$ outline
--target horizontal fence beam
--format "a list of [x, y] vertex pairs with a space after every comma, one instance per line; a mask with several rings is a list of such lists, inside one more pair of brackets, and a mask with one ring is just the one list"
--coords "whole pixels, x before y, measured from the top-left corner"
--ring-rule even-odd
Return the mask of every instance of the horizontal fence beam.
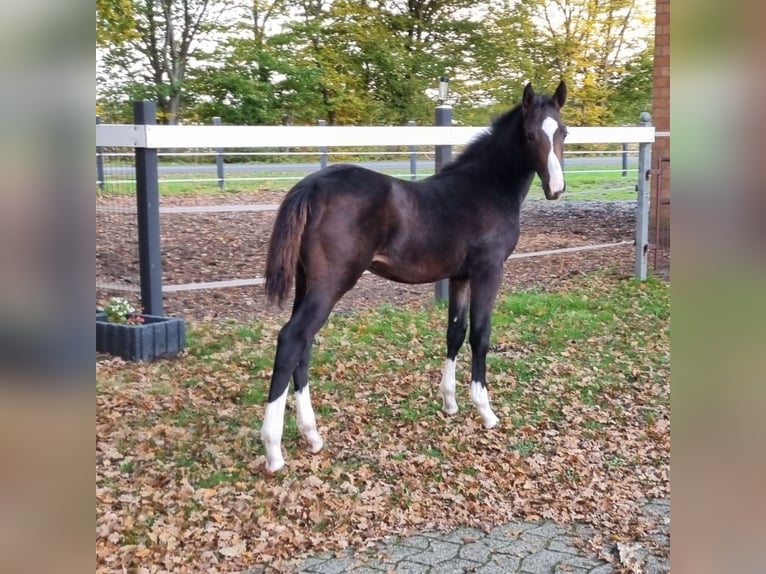
[[98, 124], [96, 131], [96, 147], [125, 147], [129, 148], [142, 147], [146, 147], [146, 135], [145, 126], [139, 125], [105, 124]]
[[[275, 211], [279, 209], [279, 204], [229, 204], [225, 205], [204, 205], [182, 206], [159, 206], [159, 212], [161, 215], [168, 214], [189, 214], [212, 213], [245, 212], [258, 212]], [[112, 214], [120, 213], [135, 214], [137, 210], [136, 207], [132, 207], [104, 205], [97, 205], [96, 209], [96, 213]]]
[[[246, 287], [262, 285], [266, 280], [261, 277], [223, 280], [204, 282], [196, 282], [162, 286], [163, 293], [172, 293], [199, 290], [240, 287]], [[577, 252], [632, 245], [633, 241], [626, 240], [617, 242], [572, 247], [513, 254], [508, 259], [526, 258], [559, 255]], [[97, 283], [97, 289], [109, 289], [117, 291], [138, 291], [138, 287], [130, 285], [113, 283]], [[368, 270], [363, 274], [371, 274]]]
[[[96, 125], [96, 145], [100, 147], [145, 147], [153, 149], [179, 148], [255, 148], [293, 147], [308, 148], [326, 146], [339, 147], [463, 145], [467, 144], [489, 128], [480, 127], [432, 126], [177, 126], [155, 125], [138, 126], [109, 124]], [[649, 143], [655, 141], [654, 127], [569, 127], [566, 144]]]

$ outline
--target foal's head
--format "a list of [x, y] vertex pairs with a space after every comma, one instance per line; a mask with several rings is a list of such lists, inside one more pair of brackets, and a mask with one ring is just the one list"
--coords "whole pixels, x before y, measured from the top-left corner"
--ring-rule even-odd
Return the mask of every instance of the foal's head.
[[561, 122], [560, 111], [566, 101], [567, 89], [565, 84], [562, 80], [552, 97], [536, 96], [530, 82], [525, 86], [521, 103], [526, 152], [542, 182], [543, 190], [547, 199], [552, 200], [556, 199], [567, 189], [563, 173], [563, 143], [567, 132], [565, 125]]

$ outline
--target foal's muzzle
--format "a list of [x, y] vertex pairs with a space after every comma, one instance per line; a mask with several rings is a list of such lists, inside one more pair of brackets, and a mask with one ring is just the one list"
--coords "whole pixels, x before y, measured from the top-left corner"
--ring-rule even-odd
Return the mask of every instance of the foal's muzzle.
[[549, 184], [545, 183], [543, 185], [543, 189], [546, 199], [551, 200], [555, 200], [559, 198], [566, 190], [566, 182], [564, 181], [560, 187], [560, 189], [556, 191], [551, 191]]

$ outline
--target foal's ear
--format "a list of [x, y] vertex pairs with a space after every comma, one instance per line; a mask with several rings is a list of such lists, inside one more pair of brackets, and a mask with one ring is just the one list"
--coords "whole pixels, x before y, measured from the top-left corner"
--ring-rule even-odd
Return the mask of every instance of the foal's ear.
[[565, 103], [567, 95], [567, 88], [565, 82], [561, 79], [560, 83], [555, 92], [552, 99], [555, 104], [559, 109], [563, 107]]
[[522, 109], [525, 113], [531, 108], [535, 95], [531, 82], [527, 83], [523, 91], [522, 104]]

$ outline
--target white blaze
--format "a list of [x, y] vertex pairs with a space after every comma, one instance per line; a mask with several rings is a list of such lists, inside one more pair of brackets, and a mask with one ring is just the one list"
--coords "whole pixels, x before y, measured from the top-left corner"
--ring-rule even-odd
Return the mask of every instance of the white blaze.
[[471, 388], [470, 392], [472, 401], [482, 417], [484, 426], [486, 429], [490, 429], [494, 427], [498, 424], [499, 420], [490, 407], [487, 388], [479, 382], [475, 381], [471, 383]]
[[281, 440], [283, 429], [285, 408], [288, 392], [286, 388], [283, 394], [273, 402], [267, 404], [265, 410], [264, 421], [261, 432], [261, 438], [264, 445], [267, 462], [267, 469], [271, 472], [275, 472], [284, 467], [284, 460], [281, 449]]
[[558, 121], [548, 116], [542, 123], [542, 130], [549, 137], [550, 148], [548, 156], [547, 165], [549, 176], [549, 188], [551, 193], [559, 193], [563, 191], [564, 187], [564, 178], [561, 164], [554, 150], [553, 138], [555, 133], [558, 128]]
[[313, 453], [319, 452], [323, 446], [323, 440], [319, 434], [316, 425], [316, 421], [310, 398], [309, 384], [306, 384], [306, 386], [295, 394], [296, 402], [296, 415], [298, 428], [306, 439], [309, 444], [309, 450]]
[[455, 391], [456, 387], [456, 360], [446, 359], [444, 366], [442, 379], [440, 384], [440, 388], [443, 398], [443, 412], [450, 415], [455, 414], [458, 410]]

